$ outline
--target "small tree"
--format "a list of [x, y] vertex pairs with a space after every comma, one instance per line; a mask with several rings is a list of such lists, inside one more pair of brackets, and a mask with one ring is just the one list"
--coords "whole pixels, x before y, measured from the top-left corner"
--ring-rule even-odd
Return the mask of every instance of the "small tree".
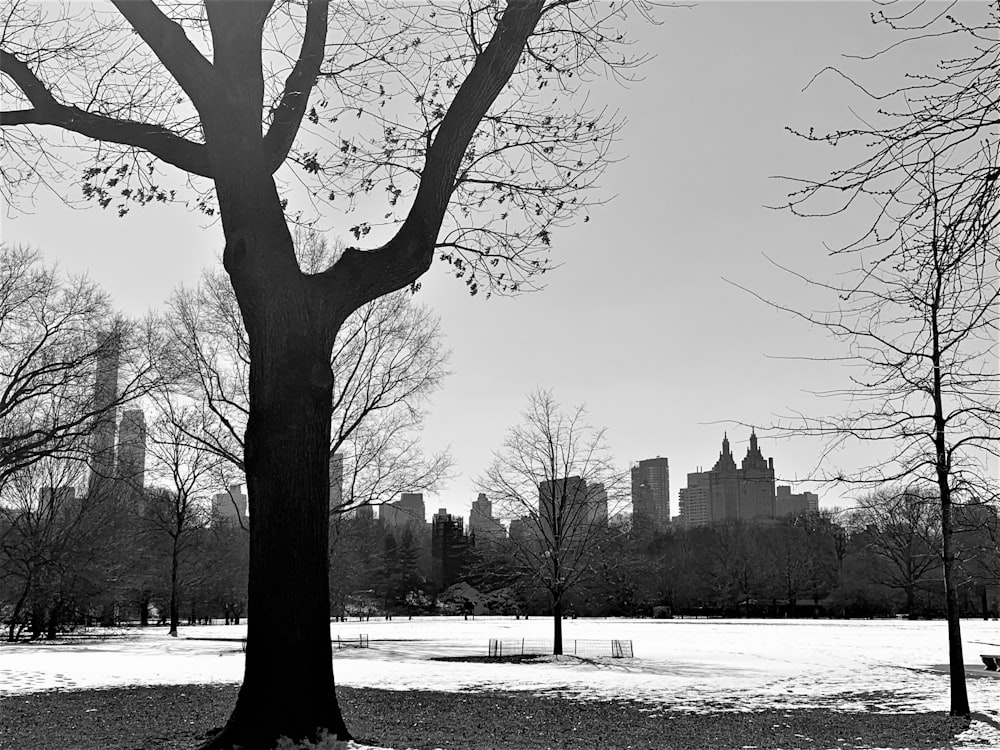
[[9, 477], [0, 494], [0, 579], [3, 583], [8, 640], [15, 640], [25, 624], [31, 623], [33, 637], [53, 636], [69, 618], [74, 600], [92, 593], [86, 585], [106, 572], [105, 563], [109, 562], [105, 530], [119, 520], [109, 513], [109, 506], [79, 493], [88, 473], [86, 463], [72, 459], [48, 457], [37, 459]]
[[165, 488], [155, 488], [148, 491], [141, 509], [142, 521], [150, 533], [166, 537], [169, 560], [169, 635], [177, 637], [180, 618], [179, 602], [182, 568], [207, 520], [207, 494], [210, 488], [219, 486], [220, 459], [214, 454], [188, 446], [186, 437], [193, 425], [202, 419], [195, 408], [178, 406], [169, 394], [162, 394], [157, 400], [159, 412], [148, 433], [148, 451], [151, 458], [150, 476], [165, 483]]
[[548, 593], [554, 629], [553, 654], [562, 654], [562, 617], [567, 595], [594, 576], [594, 556], [609, 533], [608, 519], [620, 510], [625, 475], [613, 466], [602, 431], [587, 425], [584, 406], [564, 413], [549, 391], [537, 391], [529, 395], [522, 423], [512, 428], [485, 475], [476, 482], [493, 501], [498, 517], [511, 523], [505, 544], [521, 576], [537, 583]]
[[[889, 242], [875, 238], [859, 256], [855, 275], [843, 286], [809, 282], [817, 294], [835, 294], [838, 308], [825, 313], [792, 313], [829, 332], [847, 347], [848, 358], [862, 372], [841, 395], [852, 399], [854, 410], [828, 418], [793, 420], [791, 432], [828, 437], [832, 447], [854, 439], [883, 451], [877, 463], [856, 471], [831, 473], [830, 479], [868, 488], [901, 483], [907, 496], [936, 497], [940, 507], [941, 545], [946, 598], [953, 715], [969, 715], [961, 641], [955, 544], [952, 531], [955, 505], [984, 503], [996, 497], [988, 465], [1000, 455], [1000, 377], [995, 368], [1000, 337], [1000, 246], [1000, 162], [996, 145], [985, 144], [977, 157], [994, 166], [968, 174], [962, 164], [949, 166], [946, 156], [929, 156], [919, 174], [909, 174], [909, 203]], [[933, 151], [936, 143], [927, 141], [926, 148]]]

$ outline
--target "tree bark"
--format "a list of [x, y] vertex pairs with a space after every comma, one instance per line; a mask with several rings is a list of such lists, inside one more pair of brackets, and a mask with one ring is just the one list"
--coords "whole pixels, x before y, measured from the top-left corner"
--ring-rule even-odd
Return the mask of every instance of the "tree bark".
[[268, 748], [281, 736], [316, 739], [318, 729], [348, 740], [351, 736], [341, 716], [335, 692], [329, 625], [328, 563], [328, 447], [332, 398], [331, 379], [317, 378], [317, 373], [329, 373], [329, 353], [309, 328], [292, 326], [283, 333], [256, 331], [252, 338], [251, 415], [246, 434], [248, 495], [251, 499], [248, 641], [244, 681], [221, 747]]

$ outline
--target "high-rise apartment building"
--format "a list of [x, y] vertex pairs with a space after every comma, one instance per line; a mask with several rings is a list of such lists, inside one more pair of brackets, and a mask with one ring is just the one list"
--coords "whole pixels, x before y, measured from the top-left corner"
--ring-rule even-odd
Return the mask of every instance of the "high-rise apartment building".
[[639, 461], [631, 470], [631, 493], [633, 512], [633, 529], [640, 532], [662, 532], [668, 528], [671, 520], [670, 509], [669, 466], [667, 457], [658, 457]]
[[505, 530], [498, 520], [493, 517], [492, 510], [492, 503], [484, 493], [479, 493], [477, 499], [472, 503], [469, 524], [469, 534], [478, 546], [495, 544], [503, 540], [506, 535]]
[[710, 471], [688, 473], [687, 489], [680, 491], [681, 522], [684, 527], [691, 527], [731, 519], [751, 520], [775, 518], [775, 478], [773, 458], [765, 460], [758, 446], [756, 434], [751, 432], [749, 449], [738, 469], [731, 453], [728, 435], [724, 435], [720, 457]]

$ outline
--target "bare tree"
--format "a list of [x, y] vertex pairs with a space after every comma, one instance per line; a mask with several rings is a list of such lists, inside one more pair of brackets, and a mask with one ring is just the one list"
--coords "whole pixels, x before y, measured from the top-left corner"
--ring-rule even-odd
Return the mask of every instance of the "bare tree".
[[553, 654], [562, 654], [562, 619], [567, 595], [595, 575], [599, 546], [610, 534], [608, 520], [622, 509], [625, 474], [614, 467], [605, 442], [604, 432], [587, 425], [584, 406], [564, 412], [548, 391], [530, 393], [521, 425], [513, 426], [484, 476], [477, 481], [480, 490], [493, 500], [497, 518], [510, 522], [509, 533], [503, 545], [514, 560], [520, 575], [542, 587], [549, 595], [554, 631]]
[[79, 459], [50, 457], [37, 459], [10, 476], [0, 495], [0, 580], [3, 586], [9, 640], [15, 640], [24, 625], [30, 622], [32, 637], [53, 636], [74, 618], [74, 606], [95, 593], [99, 579], [106, 580], [115, 566], [113, 536], [108, 530], [119, 523], [111, 504], [79, 492], [86, 482], [87, 463]]
[[[190, 203], [220, 218], [226, 242], [223, 257], [249, 337], [249, 414], [244, 442], [244, 463], [252, 508], [247, 667], [236, 707], [224, 731], [206, 746], [266, 748], [280, 736], [315, 737], [320, 729], [350, 738], [335, 697], [328, 619], [328, 475], [333, 379], [329, 366], [338, 331], [351, 313], [376, 298], [414, 284], [438, 253], [475, 289], [514, 291], [528, 285], [547, 267], [545, 252], [555, 228], [572, 219], [589, 200], [620, 122], [588, 107], [576, 93], [591, 73], [626, 73], [636, 60], [620, 50], [624, 37], [615, 25], [629, 9], [645, 10], [642, 0], [616, 5], [518, 0], [500, 8], [494, 0], [412, 5], [329, 4], [326, 0], [279, 4], [269, 0], [210, 0], [194, 5], [119, 0], [114, 7], [16, 3], [4, 8], [0, 43], [3, 95], [16, 108], [1, 112], [5, 187], [23, 193], [86, 154], [94, 158], [83, 174], [85, 195], [122, 213], [137, 204], [173, 199], [172, 186], [155, 171], [159, 161], [178, 168], [194, 187]], [[304, 273], [296, 260], [286, 209], [295, 195], [277, 180], [302, 180], [308, 201], [346, 203], [383, 190], [389, 209], [351, 227], [359, 242], [372, 234], [373, 249], [350, 248], [322, 273]], [[71, 134], [68, 153], [43, 137], [48, 125]], [[552, 106], [559, 99], [570, 103], [567, 112]]]
[[886, 487], [861, 497], [856, 508], [852, 510], [850, 522], [854, 529], [856, 538], [863, 541], [865, 551], [872, 555], [877, 565], [871, 572], [875, 583], [903, 592], [905, 611], [911, 619], [918, 619], [917, 598], [918, 591], [931, 582], [939, 583], [941, 575], [941, 524], [939, 504], [936, 497], [896, 488]]
[[[33, 463], [50, 457], [88, 459], [93, 449], [91, 437], [97, 424], [110, 420], [113, 429], [116, 409], [145, 392], [148, 368], [134, 359], [136, 329], [125, 320], [114, 315], [106, 295], [92, 282], [83, 277], [63, 278], [55, 267], [43, 265], [40, 255], [28, 248], [0, 246], [0, 486]], [[119, 379], [116, 391], [101, 395], [95, 386], [95, 376], [100, 364], [112, 357], [123, 365], [124, 377]]]
[[877, 463], [855, 472], [837, 473], [831, 479], [874, 487], [887, 483], [903, 484], [909, 494], [933, 493], [940, 499], [943, 565], [947, 602], [953, 715], [968, 715], [969, 707], [964, 677], [953, 534], [953, 506], [996, 501], [990, 465], [1000, 454], [1000, 376], [996, 369], [1000, 331], [1000, 254], [997, 243], [1000, 232], [1000, 167], [996, 146], [984, 147], [980, 156], [995, 167], [971, 176], [932, 159], [923, 173], [910, 175], [911, 201], [891, 242], [881, 246], [870, 263], [861, 254], [855, 276], [840, 286], [809, 282], [817, 293], [835, 294], [840, 308], [827, 313], [794, 313], [829, 332], [847, 347], [846, 360], [861, 370], [845, 392], [829, 394], [851, 399], [855, 409], [832, 418], [798, 420], [792, 432], [830, 437], [830, 449], [852, 440], [883, 448]]
[[891, 44], [864, 59], [874, 65], [900, 47], [954, 45], [929, 59], [940, 60], [933, 72], [908, 76], [906, 82], [885, 92], [872, 91], [859, 80], [833, 68], [876, 103], [877, 111], [854, 127], [804, 137], [829, 144], [860, 143], [867, 149], [861, 159], [822, 178], [796, 179], [802, 186], [790, 196], [789, 207], [800, 215], [827, 215], [875, 209], [859, 237], [834, 251], [860, 253], [858, 286], [840, 291], [854, 306], [852, 321], [828, 327], [836, 334], [859, 345], [852, 353], [874, 376], [858, 384], [865, 393], [882, 400], [884, 408], [841, 425], [842, 433], [868, 440], [892, 439], [898, 447], [887, 480], [932, 484], [941, 501], [943, 565], [947, 598], [952, 715], [969, 715], [961, 648], [953, 536], [953, 505], [995, 498], [984, 460], [996, 455], [998, 386], [995, 368], [997, 329], [996, 183], [1000, 176], [997, 135], [1000, 113], [994, 96], [1000, 77], [1000, 42], [996, 36], [1000, 4], [965, 6], [952, 2], [945, 6], [922, 4], [881, 9], [872, 19], [898, 35]]
[[858, 217], [870, 212], [859, 236], [834, 252], [851, 252], [898, 246], [902, 230], [921, 220], [923, 209], [915, 196], [923, 190], [924, 175], [933, 170], [941, 177], [937, 186], [941, 200], [956, 202], [952, 191], [963, 192], [970, 182], [995, 181], [997, 165], [990, 155], [996, 146], [1000, 112], [993, 95], [1000, 83], [1000, 42], [995, 31], [1000, 21], [1000, 3], [971, 4], [949, 3], [881, 6], [872, 16], [873, 23], [886, 29], [892, 40], [872, 54], [846, 56], [878, 71], [878, 64], [903, 48], [920, 48], [926, 60], [940, 60], [932, 70], [908, 74], [900, 85], [879, 91], [861, 75], [830, 67], [820, 74], [843, 77], [860, 95], [859, 106], [868, 103], [875, 110], [857, 118], [853, 126], [826, 132], [815, 129], [797, 133], [805, 139], [836, 147], [861, 146], [863, 157], [821, 179], [796, 175], [788, 178], [801, 187], [789, 195], [789, 207], [800, 216], [827, 216], [849, 212]]
[[205, 527], [208, 516], [210, 490], [220, 486], [220, 458], [215, 454], [190, 445], [186, 438], [193, 426], [203, 419], [197, 407], [179, 405], [171, 394], [160, 394], [156, 401], [158, 413], [149, 430], [147, 447], [150, 458], [150, 478], [164, 483], [164, 487], [153, 487], [146, 492], [140, 515], [148, 533], [166, 536], [169, 557], [169, 635], [178, 636], [179, 606], [182, 566], [197, 540], [199, 531]]

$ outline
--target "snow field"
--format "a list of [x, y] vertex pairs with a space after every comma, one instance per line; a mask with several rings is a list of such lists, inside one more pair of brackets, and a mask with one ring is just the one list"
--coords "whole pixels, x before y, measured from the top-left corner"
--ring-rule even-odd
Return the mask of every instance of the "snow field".
[[[596, 700], [631, 699], [675, 710], [753, 711], [758, 709], [819, 707], [845, 710], [948, 711], [948, 694], [946, 625], [943, 621], [676, 620], [577, 619], [563, 621], [564, 651], [572, 653], [572, 639], [633, 640], [634, 659], [579, 659], [569, 656], [519, 664], [432, 661], [433, 656], [485, 656], [490, 638], [551, 640], [552, 622], [547, 618], [515, 619], [398, 618], [331, 623], [331, 636], [349, 639], [367, 634], [370, 648], [334, 649], [334, 672], [338, 684], [362, 687], [456, 691], [495, 690], [531, 690], [540, 694]], [[8, 695], [55, 689], [76, 689], [134, 685], [238, 682], [242, 678], [244, 626], [183, 626], [180, 638], [170, 638], [162, 628], [123, 630], [119, 636], [54, 643], [3, 644], [0, 648], [0, 694]], [[984, 714], [961, 738], [960, 747], [999, 747], [1000, 675], [983, 671], [979, 653], [1000, 653], [1000, 622], [968, 619], [961, 624], [972, 711]]]

